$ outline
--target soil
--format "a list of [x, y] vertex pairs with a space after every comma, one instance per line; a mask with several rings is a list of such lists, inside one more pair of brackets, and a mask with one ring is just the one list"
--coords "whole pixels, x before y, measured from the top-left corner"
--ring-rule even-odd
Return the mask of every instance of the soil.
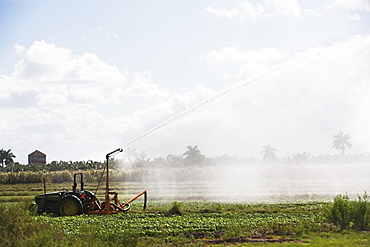
[[260, 243], [264, 242], [273, 243], [294, 242], [303, 242], [294, 239], [284, 238], [273, 238], [255, 237], [257, 238], [251, 237], [240, 237], [238, 238], [219, 239], [211, 240], [206, 240], [205, 242], [211, 245], [216, 244], [226, 244], [230, 245], [246, 243]]
[[[285, 238], [274, 238], [263, 236], [248, 237], [228, 238], [221, 238], [221, 235], [224, 234], [224, 231], [217, 231], [213, 233], [205, 233], [199, 232], [189, 233], [185, 234], [188, 238], [191, 237], [197, 240], [200, 240], [205, 243], [209, 245], [224, 244], [230, 245], [234, 245], [246, 243], [261, 243], [265, 242], [272, 243], [296, 242], [303, 242], [295, 239]], [[216, 239], [203, 239], [206, 237], [213, 237]]]

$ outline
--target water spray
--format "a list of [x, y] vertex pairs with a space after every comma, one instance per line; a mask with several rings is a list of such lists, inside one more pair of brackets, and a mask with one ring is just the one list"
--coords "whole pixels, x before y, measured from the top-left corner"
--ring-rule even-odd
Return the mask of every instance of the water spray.
[[[274, 67], [268, 70], [264, 73], [235, 86], [227, 89], [212, 97], [196, 105], [189, 109], [184, 111], [177, 115], [171, 118], [151, 129], [140, 135], [127, 143], [124, 147], [126, 147], [136, 142], [147, 138], [155, 134], [159, 130], [165, 126], [173, 122], [183, 118], [189, 114], [206, 105], [211, 103], [219, 98], [224, 96], [231, 92], [247, 86], [254, 82], [259, 80], [272, 73], [286, 68], [294, 64], [302, 61], [308, 58], [310, 55], [303, 54], [299, 57], [293, 59], [286, 63], [279, 66]], [[337, 45], [326, 49], [325, 52], [327, 52], [339, 46]], [[321, 55], [324, 51], [318, 51], [313, 55]]]

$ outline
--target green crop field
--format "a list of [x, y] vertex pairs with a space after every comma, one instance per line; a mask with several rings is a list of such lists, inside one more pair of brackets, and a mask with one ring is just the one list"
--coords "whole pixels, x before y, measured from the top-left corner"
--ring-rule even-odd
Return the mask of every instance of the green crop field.
[[[257, 203], [208, 201], [202, 198], [202, 194], [195, 189], [199, 186], [185, 181], [182, 185], [182, 194], [176, 196], [181, 200], [169, 201], [176, 193], [172, 183], [160, 185], [168, 189], [161, 194], [159, 189], [146, 183], [154, 192], [151, 197], [149, 188], [149, 202], [146, 210], [142, 211], [143, 202], [139, 199], [133, 202], [130, 210], [125, 213], [109, 215], [81, 215], [69, 217], [60, 217], [50, 214], [36, 215], [34, 209], [30, 208], [34, 196], [44, 192], [44, 187], [42, 183], [21, 184], [0, 184], [0, 246], [101, 246], [105, 245], [126, 246], [226, 246], [230, 245], [245, 246], [275, 245], [294, 246], [349, 246], [370, 246], [370, 234], [365, 230], [353, 229], [353, 222], [345, 230], [328, 219], [328, 209], [334, 206], [332, 201], [295, 201], [276, 203]], [[146, 188], [141, 183], [117, 182], [111, 184], [111, 189], [119, 192], [122, 202]], [[46, 183], [47, 192], [56, 191], [63, 188], [70, 189], [72, 183]], [[86, 188], [94, 191], [96, 182], [88, 182]], [[97, 196], [103, 198], [102, 190]]]

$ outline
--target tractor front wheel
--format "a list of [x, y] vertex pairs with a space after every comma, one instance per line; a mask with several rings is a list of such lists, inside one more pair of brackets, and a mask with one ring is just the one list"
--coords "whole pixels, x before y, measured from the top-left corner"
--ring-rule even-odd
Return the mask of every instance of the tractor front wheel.
[[70, 216], [77, 215], [82, 213], [83, 209], [82, 203], [80, 199], [74, 195], [66, 195], [60, 200], [59, 207], [59, 214], [62, 216]]

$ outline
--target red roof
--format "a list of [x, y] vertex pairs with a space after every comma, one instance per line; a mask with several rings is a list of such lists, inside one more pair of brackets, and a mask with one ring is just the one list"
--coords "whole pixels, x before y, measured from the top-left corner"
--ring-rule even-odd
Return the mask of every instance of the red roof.
[[36, 150], [30, 154], [29, 153], [29, 157], [31, 155], [40, 155], [45, 156], [47, 155], [37, 150]]

